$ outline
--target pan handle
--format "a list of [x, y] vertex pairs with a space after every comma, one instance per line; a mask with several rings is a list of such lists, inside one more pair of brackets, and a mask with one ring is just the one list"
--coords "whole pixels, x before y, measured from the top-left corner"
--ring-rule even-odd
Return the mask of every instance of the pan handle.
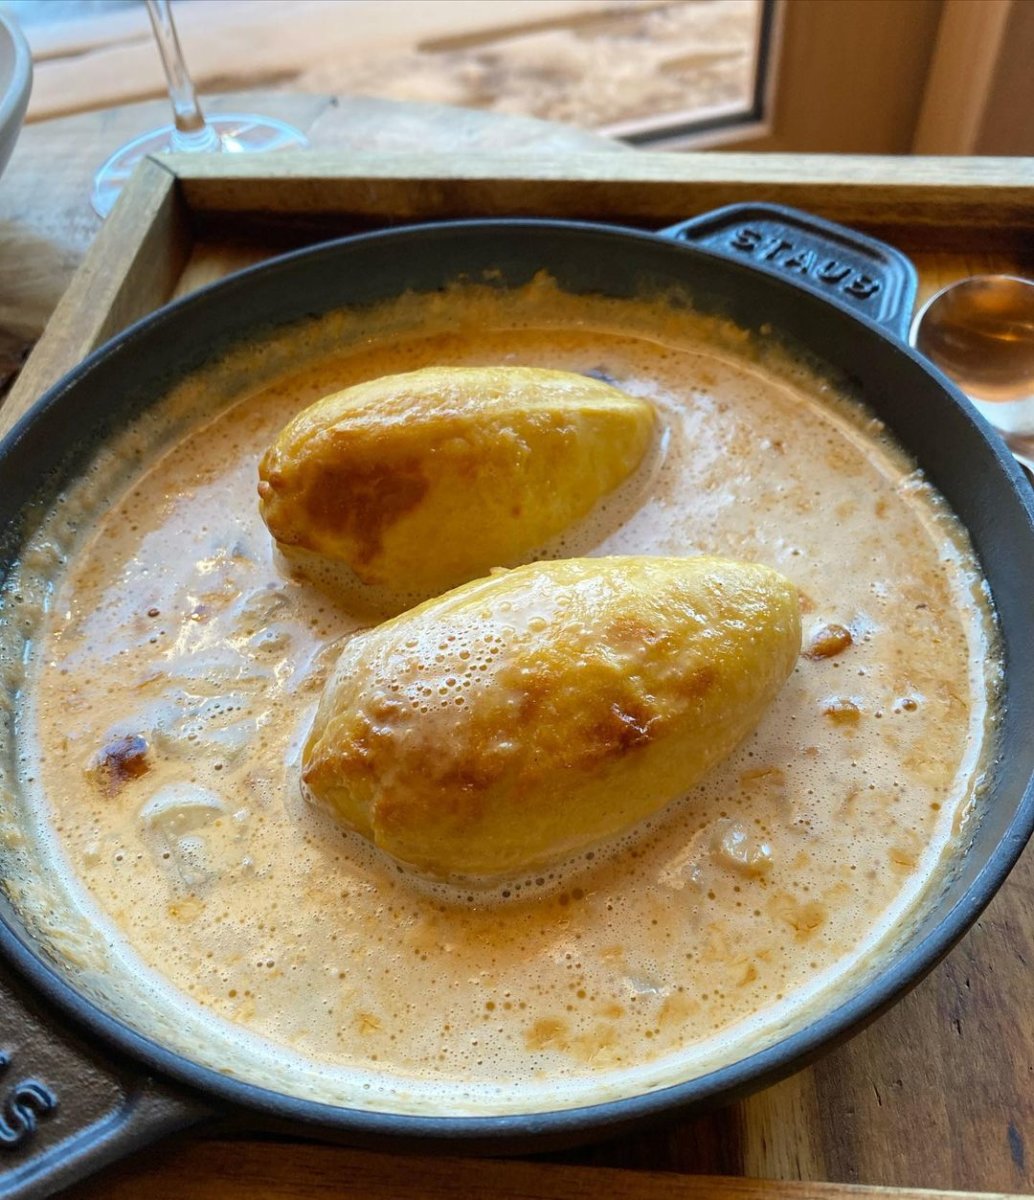
[[213, 1115], [211, 1104], [168, 1082], [156, 1078], [130, 1060], [102, 1051], [81, 1035], [0, 958], [0, 1200], [45, 1197], [163, 1136]]
[[885, 328], [902, 341], [906, 340], [917, 288], [917, 274], [910, 260], [895, 248], [861, 233], [792, 208], [767, 203], [746, 203], [727, 206], [659, 231], [661, 236], [687, 242], [719, 255], [781, 277]]

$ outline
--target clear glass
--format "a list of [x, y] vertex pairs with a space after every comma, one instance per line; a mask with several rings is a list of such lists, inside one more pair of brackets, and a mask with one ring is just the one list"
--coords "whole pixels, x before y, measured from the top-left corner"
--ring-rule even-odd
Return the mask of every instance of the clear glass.
[[951, 284], [935, 294], [917, 313], [910, 332], [910, 342], [959, 386], [976, 408], [1002, 436], [1016, 458], [1030, 472], [1034, 473], [1034, 280], [1004, 275], [973, 276]]
[[141, 135], [120, 148], [104, 163], [95, 176], [91, 197], [92, 207], [102, 218], [107, 216], [136, 165], [149, 154], [168, 152], [218, 152], [233, 153], [282, 150], [308, 146], [308, 138], [301, 132], [279, 119], [250, 114], [222, 114], [206, 119], [198, 101], [196, 91], [185, 64], [172, 16], [169, 0], [145, 0], [161, 57], [173, 110], [174, 123]]

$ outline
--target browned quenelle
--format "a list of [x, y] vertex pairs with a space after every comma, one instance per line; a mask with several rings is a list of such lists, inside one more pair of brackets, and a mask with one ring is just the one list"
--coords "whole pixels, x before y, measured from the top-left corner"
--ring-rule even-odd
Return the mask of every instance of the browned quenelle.
[[651, 406], [602, 381], [579, 373], [516, 366], [434, 367], [370, 380], [323, 398], [300, 413], [283, 429], [260, 463], [259, 508], [281, 550], [309, 554], [343, 564], [364, 584], [383, 586], [421, 600], [482, 575], [494, 567], [515, 565], [580, 518], [635, 470], [648, 447], [655, 418]]
[[567, 560], [532, 564], [470, 583], [351, 640], [329, 681], [303, 754], [303, 778], [315, 797], [339, 819], [402, 861], [438, 876], [505, 874], [529, 869], [625, 832], [690, 788], [752, 730], [791, 672], [801, 646], [797, 589], [770, 567], [718, 559], [633, 556]]

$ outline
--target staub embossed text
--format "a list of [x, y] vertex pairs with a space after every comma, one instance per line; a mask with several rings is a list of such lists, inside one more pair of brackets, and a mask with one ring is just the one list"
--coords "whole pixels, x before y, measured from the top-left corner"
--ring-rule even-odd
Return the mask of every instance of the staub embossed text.
[[[15, 1150], [35, 1134], [39, 1119], [53, 1113], [57, 1107], [57, 1097], [44, 1085], [32, 1079], [21, 1079], [5, 1089], [0, 1104], [0, 1150]], [[6, 1072], [11, 1061], [8, 1055], [0, 1050], [0, 1076]]]
[[876, 295], [882, 286], [879, 280], [855, 268], [849, 263], [830, 257], [826, 257], [805, 245], [798, 245], [779, 233], [774, 233], [755, 226], [741, 226], [731, 231], [728, 242], [732, 248], [762, 261], [770, 262], [789, 272], [799, 273], [827, 286], [841, 291], [859, 300], [866, 300]]

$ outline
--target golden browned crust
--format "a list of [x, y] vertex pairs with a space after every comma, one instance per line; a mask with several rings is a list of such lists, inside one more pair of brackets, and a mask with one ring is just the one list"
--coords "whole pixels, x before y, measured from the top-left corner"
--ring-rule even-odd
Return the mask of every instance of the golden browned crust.
[[368, 381], [327, 397], [300, 413], [282, 432], [260, 462], [259, 500], [262, 516], [281, 549], [307, 551], [348, 567], [364, 585], [394, 587], [423, 598], [527, 557], [532, 550], [588, 514], [597, 501], [623, 481], [639, 465], [651, 437], [653, 409], [602, 381], [571, 373], [523, 367], [433, 368]]
[[783, 577], [764, 567], [712, 559], [612, 558], [539, 563], [474, 582], [352, 640], [329, 681], [303, 756], [303, 778], [312, 795], [342, 820], [402, 860], [439, 875], [505, 873], [536, 865], [623, 831], [685, 790], [734, 747], [754, 725], [793, 667], [801, 642], [796, 590]]

